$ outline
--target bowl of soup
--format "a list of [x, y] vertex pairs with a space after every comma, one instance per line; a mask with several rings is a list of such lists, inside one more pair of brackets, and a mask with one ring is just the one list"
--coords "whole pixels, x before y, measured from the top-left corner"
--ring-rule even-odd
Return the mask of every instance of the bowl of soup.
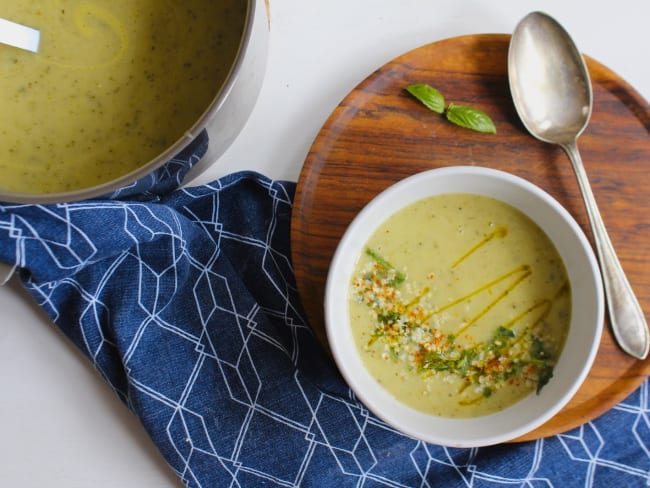
[[516, 175], [488, 168], [461, 166], [429, 170], [402, 180], [378, 195], [357, 215], [344, 234], [333, 257], [326, 284], [325, 317], [327, 337], [336, 364], [354, 393], [373, 413], [400, 431], [427, 442], [454, 447], [476, 447], [514, 440], [544, 424], [568, 403], [588, 375], [600, 342], [604, 310], [603, 291], [597, 262], [586, 236], [567, 210], [545, 191]]
[[260, 89], [266, 63], [268, 28], [268, 18], [264, 0], [191, 0], [180, 2], [113, 0], [69, 0], [53, 2], [18, 2], [2, 0], [0, 4], [0, 17], [40, 31], [40, 43], [36, 53], [0, 43], [0, 201], [38, 203], [79, 200], [105, 194], [134, 183], [164, 165], [206, 130], [209, 136], [208, 152], [186, 179], [192, 178], [220, 156], [237, 136], [251, 112]]

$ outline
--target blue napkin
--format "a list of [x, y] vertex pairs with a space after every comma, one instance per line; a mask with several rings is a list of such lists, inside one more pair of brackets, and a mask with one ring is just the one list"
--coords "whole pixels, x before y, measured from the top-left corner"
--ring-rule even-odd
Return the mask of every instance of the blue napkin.
[[0, 260], [21, 267], [19, 276], [27, 290], [53, 321], [86, 356], [124, 403], [137, 415], [164, 457], [188, 487], [346, 487], [639, 486], [650, 484], [650, 433], [647, 383], [606, 415], [571, 432], [538, 441], [473, 449], [461, 449], [425, 444], [401, 434], [374, 417], [353, 395], [311, 332], [297, 293], [290, 258], [289, 226], [295, 183], [272, 180], [254, 172], [239, 172], [200, 187], [175, 190], [185, 171], [206, 149], [203, 137], [145, 182], [104, 198], [56, 205], [0, 205]]

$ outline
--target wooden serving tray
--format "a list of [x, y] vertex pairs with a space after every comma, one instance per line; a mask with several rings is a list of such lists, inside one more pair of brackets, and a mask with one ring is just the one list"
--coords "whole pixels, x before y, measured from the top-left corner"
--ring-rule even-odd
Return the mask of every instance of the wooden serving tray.
[[[507, 75], [507, 53], [510, 35], [468, 35], [430, 44], [414, 50], [384, 65], [361, 83], [335, 108], [313, 143], [298, 182], [291, 231], [293, 263], [299, 291], [315, 333], [327, 348], [323, 314], [323, 295], [329, 264], [342, 234], [358, 211], [381, 191], [402, 178], [427, 169], [452, 165], [475, 165], [501, 169], [530, 180], [557, 198], [574, 216], [591, 240], [591, 233], [581, 196], [568, 159], [561, 149], [538, 141], [528, 134], [520, 122], [510, 97]], [[647, 317], [650, 306], [650, 106], [630, 85], [595, 60], [587, 58], [594, 89], [594, 111], [589, 125], [578, 144], [602, 214], [617, 253]], [[529, 440], [565, 432], [603, 414], [634, 391], [650, 372], [650, 360], [637, 361], [617, 348], [607, 321], [599, 352], [586, 382], [566, 407], [549, 422], [519, 440]], [[449, 102], [474, 106], [489, 114], [497, 126], [497, 135], [487, 135], [457, 127], [425, 108], [403, 90], [411, 83], [427, 83], [439, 89]]]

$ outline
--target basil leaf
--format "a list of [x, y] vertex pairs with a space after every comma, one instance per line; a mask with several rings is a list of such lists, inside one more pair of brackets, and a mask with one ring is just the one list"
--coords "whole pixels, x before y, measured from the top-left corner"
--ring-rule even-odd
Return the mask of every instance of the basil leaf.
[[431, 86], [426, 84], [412, 84], [405, 88], [408, 92], [428, 108], [433, 111], [442, 114], [445, 108], [445, 100], [442, 94], [438, 90]]
[[489, 116], [483, 112], [477, 109], [465, 106], [457, 105], [450, 103], [446, 111], [446, 116], [449, 121], [459, 126], [481, 132], [496, 134], [496, 128], [493, 122]]

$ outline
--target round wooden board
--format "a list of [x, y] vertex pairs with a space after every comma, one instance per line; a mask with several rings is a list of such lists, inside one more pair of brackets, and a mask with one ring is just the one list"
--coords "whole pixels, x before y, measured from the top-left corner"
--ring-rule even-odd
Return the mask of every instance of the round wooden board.
[[[530, 180], [556, 197], [573, 215], [591, 239], [586, 212], [568, 159], [561, 149], [538, 141], [526, 132], [511, 101], [507, 76], [507, 53], [510, 35], [497, 34], [464, 36], [430, 44], [414, 50], [384, 65], [359, 84], [334, 110], [313, 143], [298, 182], [291, 231], [293, 262], [298, 288], [308, 316], [319, 339], [327, 347], [323, 315], [323, 296], [329, 264], [341, 236], [358, 211], [381, 191], [402, 178], [427, 169], [452, 165], [475, 165], [501, 169]], [[632, 87], [603, 65], [587, 57], [594, 93], [594, 108], [591, 122], [579, 141], [580, 150], [611, 239], [644, 311], [650, 311], [650, 175], [650, 106]], [[519, 440], [529, 440], [565, 432], [603, 414], [634, 391], [650, 372], [650, 360], [638, 361], [625, 354], [616, 346], [607, 321], [599, 352], [587, 380], [569, 404], [549, 422]], [[457, 127], [425, 108], [403, 90], [411, 83], [427, 83], [439, 89], [448, 101], [472, 106], [487, 112], [496, 124], [498, 135], [487, 135]]]

